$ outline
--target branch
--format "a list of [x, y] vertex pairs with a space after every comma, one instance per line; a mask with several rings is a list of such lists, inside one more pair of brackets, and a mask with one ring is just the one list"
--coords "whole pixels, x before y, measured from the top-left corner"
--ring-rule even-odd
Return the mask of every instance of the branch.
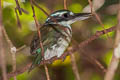
[[75, 74], [76, 80], [80, 80], [80, 78], [77, 65], [76, 63], [74, 54], [70, 54], [71, 61], [73, 73]]
[[18, 9], [20, 15], [22, 15], [22, 13], [18, 0], [15, 0], [16, 4], [16, 9]]
[[[39, 27], [40, 29], [39, 24], [35, 15], [35, 11], [33, 6], [33, 2], [34, 1], [30, 0], [33, 13], [33, 15], [36, 25], [37, 31], [38, 29], [38, 34], [40, 42], [41, 53], [43, 58], [43, 62], [44, 60], [44, 50], [42, 42], [41, 38], [42, 40], [41, 35], [41, 33], [39, 29]], [[49, 74], [48, 69], [45, 63], [44, 62], [45, 73], [46, 71], [47, 80], [50, 80], [50, 78]]]
[[17, 21], [16, 19], [18, 27], [21, 28], [21, 23], [17, 12], [17, 8], [15, 8], [16, 17]]
[[64, 9], [67, 9], [67, 0], [64, 0]]
[[[10, 49], [9, 49], [11, 53], [12, 57], [12, 65], [13, 69], [12, 72], [15, 72], [16, 70], [16, 51], [17, 51], [15, 46], [13, 45], [6, 32], [4, 28], [3, 29], [3, 30], [5, 38], [7, 41]], [[16, 80], [16, 74], [14, 77], [14, 80]]]
[[[84, 55], [87, 61], [94, 65], [97, 65], [105, 74], [106, 70], [102, 64], [96, 59], [95, 58], [93, 55], [87, 56], [89, 55], [85, 53], [87, 53], [89, 52], [84, 51], [85, 50], [81, 47], [80, 49], [79, 47], [79, 52]], [[89, 54], [90, 53], [91, 53], [90, 51]]]
[[47, 80], [50, 80], [50, 78], [47, 66], [45, 63], [44, 66], [46, 74]]
[[8, 74], [7, 75], [8, 79], [11, 77], [15, 77], [13, 76], [21, 74], [29, 69], [32, 63], [28, 63], [25, 67], [18, 70], [14, 72], [12, 72]]
[[[91, 0], [88, 0], [89, 3], [91, 8], [91, 13], [95, 16], [97, 20], [104, 30], [105, 33], [106, 31], [104, 25], [101, 20], [100, 18], [94, 10], [93, 8], [93, 4], [92, 4]], [[106, 34], [109, 39], [110, 39], [109, 35], [107, 34]]]
[[2, 74], [3, 80], [7, 80], [7, 76], [6, 67], [5, 54], [5, 50], [4, 46], [3, 42], [4, 44], [3, 37], [3, 31], [2, 18], [2, 4], [1, 0], [0, 1], [0, 63], [2, 70]]
[[19, 0], [15, 0], [16, 4], [16, 8], [14, 9], [18, 10], [20, 15], [22, 15], [22, 12], [26, 13], [24, 14], [29, 14], [29, 12], [20, 7], [20, 5], [18, 1]]
[[117, 69], [119, 63], [120, 55], [120, 3], [119, 5], [118, 18], [118, 23], [117, 28], [115, 41], [115, 45], [113, 54], [111, 62], [105, 75], [104, 80], [113, 80], [113, 78]]
[[20, 7], [20, 5], [18, 1], [19, 0], [15, 0], [16, 4], [15, 13], [16, 13], [17, 23], [19, 28], [23, 27], [21, 25], [21, 24], [17, 11], [17, 9], [19, 13], [21, 16], [23, 11], [25, 14], [29, 14], [29, 12]]
[[42, 8], [33, 0], [33, 2], [32, 0], [33, 4], [46, 14], [48, 16], [50, 15]]

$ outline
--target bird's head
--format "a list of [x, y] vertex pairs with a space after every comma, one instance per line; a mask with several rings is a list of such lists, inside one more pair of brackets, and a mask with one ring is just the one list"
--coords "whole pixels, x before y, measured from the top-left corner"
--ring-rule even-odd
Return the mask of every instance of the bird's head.
[[60, 10], [53, 12], [46, 20], [45, 25], [51, 24], [52, 25], [60, 25], [66, 27], [70, 27], [71, 24], [79, 20], [84, 20], [90, 17], [91, 15], [91, 13], [74, 13], [68, 10]]

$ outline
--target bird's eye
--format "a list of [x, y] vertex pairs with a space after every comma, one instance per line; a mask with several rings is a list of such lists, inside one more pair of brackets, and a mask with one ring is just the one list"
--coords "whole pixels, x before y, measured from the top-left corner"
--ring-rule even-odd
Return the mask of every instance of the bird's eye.
[[66, 13], [62, 15], [64, 16], [62, 17], [68, 18], [69, 16], [70, 15]]

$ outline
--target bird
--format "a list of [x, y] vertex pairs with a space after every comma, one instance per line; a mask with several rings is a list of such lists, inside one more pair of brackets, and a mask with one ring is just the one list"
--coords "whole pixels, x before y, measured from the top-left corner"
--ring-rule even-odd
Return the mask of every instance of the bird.
[[40, 64], [43, 59], [45, 60], [49, 60], [55, 57], [59, 58], [60, 57], [64, 54], [64, 52], [67, 48], [69, 45], [71, 41], [72, 35], [72, 31], [71, 24], [75, 22], [80, 20], [84, 20], [90, 17], [91, 15], [91, 13], [73, 13], [72, 11], [63, 9], [64, 10], [58, 10], [50, 14], [47, 18], [45, 22], [41, 28], [40, 29], [42, 39], [41, 39], [43, 46], [44, 51], [44, 55], [43, 57], [41, 52], [42, 50], [40, 46], [40, 41], [39, 36], [36, 32], [31, 42], [30, 47], [30, 53], [35, 56], [32, 64], [30, 68], [30, 70], [34, 68], [35, 66]]

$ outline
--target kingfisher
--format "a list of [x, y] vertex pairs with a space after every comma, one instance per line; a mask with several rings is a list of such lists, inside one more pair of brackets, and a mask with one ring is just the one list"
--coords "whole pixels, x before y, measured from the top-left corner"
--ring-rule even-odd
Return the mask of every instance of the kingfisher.
[[70, 25], [75, 22], [79, 20], [84, 20], [90, 17], [91, 15], [91, 13], [73, 13], [72, 11], [66, 10], [58, 10], [50, 14], [43, 25], [40, 29], [42, 40], [41, 40], [43, 45], [44, 51], [44, 56], [42, 56], [40, 45], [40, 41], [39, 36], [37, 33], [35, 34], [32, 41], [31, 40], [30, 49], [30, 53], [33, 55], [35, 55], [35, 57], [30, 69], [33, 69], [35, 66], [40, 64], [43, 59], [45, 60], [49, 60], [55, 57], [59, 58], [63, 55], [65, 50], [66, 50], [69, 45], [71, 41], [72, 35], [72, 29]]

